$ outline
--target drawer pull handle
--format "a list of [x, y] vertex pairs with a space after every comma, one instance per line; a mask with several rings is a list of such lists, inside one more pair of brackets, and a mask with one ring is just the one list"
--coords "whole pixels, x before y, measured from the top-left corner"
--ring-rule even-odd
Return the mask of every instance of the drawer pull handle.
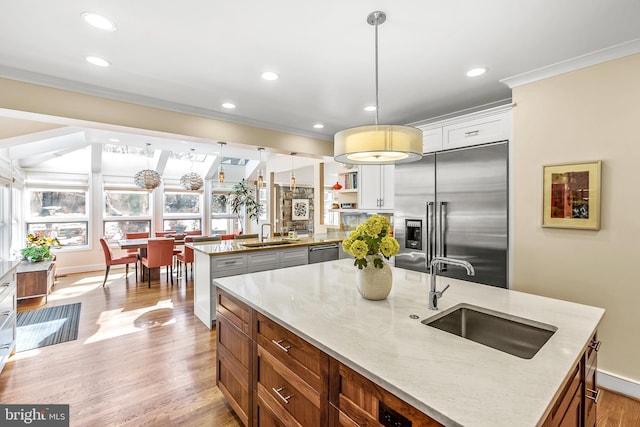
[[286, 397], [281, 394], [281, 392], [284, 388], [285, 387], [281, 387], [277, 389], [276, 388], [272, 388], [272, 389], [280, 399], [284, 401], [285, 404], [288, 404], [292, 396], [291, 395], [287, 396]]
[[598, 351], [600, 347], [601, 343], [601, 341], [592, 341], [589, 345], [589, 347], [596, 351]]
[[277, 340], [272, 340], [272, 343], [285, 352], [289, 353], [288, 352], [291, 347], [287, 345], [287, 346], [282, 345], [282, 344], [284, 341], [284, 339], [283, 339], [276, 341]]
[[13, 312], [10, 310], [8, 310], [4, 312], [0, 315], [4, 316], [8, 316]]
[[0, 285], [0, 287], [9, 287], [10, 285], [10, 283], [6, 282], [8, 283], [2, 283], [4, 284]]
[[464, 133], [465, 137], [476, 136], [479, 134], [479, 130], [473, 130], [475, 131], [469, 131]]
[[5, 350], [10, 348], [11, 344], [4, 344], [1, 346], [0, 347], [1, 350]]
[[601, 391], [602, 390], [595, 390], [587, 388], [586, 391], [592, 393], [596, 396], [590, 396], [586, 394], [585, 393], [585, 397], [592, 400], [597, 404], [598, 402]]

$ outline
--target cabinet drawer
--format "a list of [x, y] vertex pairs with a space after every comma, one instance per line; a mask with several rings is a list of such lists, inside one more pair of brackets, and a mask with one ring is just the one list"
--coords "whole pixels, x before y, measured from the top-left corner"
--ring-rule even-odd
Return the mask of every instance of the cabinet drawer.
[[16, 285], [16, 275], [15, 270], [10, 273], [3, 276], [0, 282], [0, 300], [4, 299], [7, 296], [12, 293]]
[[324, 380], [328, 371], [328, 357], [323, 352], [264, 316], [258, 313], [257, 332], [256, 334], [257, 344], [286, 366], [314, 389], [322, 392]]
[[264, 400], [259, 397], [256, 400], [256, 410], [257, 412], [256, 417], [258, 421], [258, 426], [263, 427], [290, 427], [299, 423], [286, 423], [282, 421], [275, 415], [273, 410], [266, 404]]
[[5, 294], [3, 299], [0, 302], [0, 328], [8, 321], [10, 317], [15, 316], [16, 310], [16, 297], [15, 292], [11, 292], [13, 293], [7, 295]]
[[287, 425], [316, 426], [325, 425], [320, 422], [323, 418], [326, 422], [326, 416], [321, 418], [321, 407], [327, 408], [326, 404], [321, 405], [321, 395], [295, 374], [284, 364], [259, 345], [257, 351], [257, 382], [256, 389], [258, 397], [264, 401]]
[[249, 273], [253, 272], [264, 271], [279, 268], [279, 254], [277, 250], [268, 250], [262, 252], [247, 254], [248, 271]]
[[218, 316], [216, 328], [217, 337], [216, 360], [216, 384], [228, 400], [236, 413], [247, 427], [251, 412], [251, 401], [252, 391], [250, 386], [251, 382], [251, 362], [252, 358], [251, 351], [252, 346], [250, 338], [244, 334], [223, 316]]
[[496, 115], [472, 120], [443, 127], [443, 149], [450, 149], [464, 147], [510, 139], [510, 113], [504, 113]]
[[240, 330], [250, 337], [252, 335], [251, 331], [252, 327], [251, 316], [252, 310], [245, 304], [221, 290], [217, 289], [216, 301], [217, 307], [217, 311]]
[[581, 378], [581, 366], [582, 362], [579, 362], [573, 369], [568, 380], [564, 385], [561, 392], [558, 397], [544, 426], [555, 427], [561, 425], [570, 408], [574, 402], [576, 395], [580, 395], [581, 387], [582, 383]]
[[281, 250], [280, 255], [280, 267], [282, 268], [308, 264], [308, 247], [302, 247], [300, 248], [292, 248]]
[[0, 372], [5, 360], [10, 354], [14, 348], [15, 344], [15, 330], [16, 316], [14, 311], [5, 321], [0, 329]]
[[211, 257], [211, 266], [213, 271], [229, 269], [233, 269], [235, 270], [245, 268], [246, 270], [247, 262], [246, 254], [239, 254], [237, 255], [233, 255], [215, 256]]
[[443, 426], [441, 424], [371, 381], [332, 358], [331, 360], [330, 397], [331, 404], [344, 414], [343, 419], [346, 424], [340, 425], [349, 425], [345, 419], [352, 420], [358, 425], [397, 425], [434, 426]]

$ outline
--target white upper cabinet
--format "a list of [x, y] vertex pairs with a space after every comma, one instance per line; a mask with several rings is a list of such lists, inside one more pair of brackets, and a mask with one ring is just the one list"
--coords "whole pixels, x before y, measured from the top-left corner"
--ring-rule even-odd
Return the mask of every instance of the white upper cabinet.
[[359, 179], [359, 202], [358, 206], [359, 210], [382, 211], [394, 209], [394, 165], [361, 165]]
[[423, 153], [428, 153], [483, 144], [511, 139], [511, 106], [505, 106], [449, 119], [424, 125], [417, 127], [423, 131]]
[[443, 150], [443, 130], [441, 126], [434, 128], [429, 128], [423, 129], [423, 153], [429, 153]]

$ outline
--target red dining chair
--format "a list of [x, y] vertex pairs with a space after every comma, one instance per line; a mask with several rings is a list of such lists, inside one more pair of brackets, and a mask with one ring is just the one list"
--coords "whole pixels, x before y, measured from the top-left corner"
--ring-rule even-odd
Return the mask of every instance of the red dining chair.
[[[134, 232], [130, 233], [126, 233], [124, 238], [128, 240], [132, 239], [149, 238], [149, 232]], [[136, 248], [126, 249], [128, 255], [136, 255], [138, 261], [140, 260], [139, 249]], [[138, 273], [137, 269], [138, 267], [138, 262], [136, 262], [136, 278]]]
[[183, 235], [184, 234], [186, 236], [201, 236], [202, 234], [202, 230], [194, 230], [190, 231], [184, 231]]
[[[194, 253], [193, 249], [186, 246], [187, 243], [193, 242], [193, 236], [185, 236], [185, 244], [184, 248], [182, 252], [176, 255], [178, 266], [177, 265], [178, 271], [178, 275], [181, 270], [181, 266], [184, 265], [185, 275], [185, 280], [188, 280], [188, 269], [187, 264], [192, 264], [194, 261]], [[192, 273], [192, 280], [193, 278], [193, 271]]]
[[163, 266], [167, 267], [167, 281], [169, 278], [169, 269], [171, 274], [171, 283], [173, 286], [173, 261], [174, 239], [168, 238], [153, 238], [148, 240], [146, 257], [142, 257], [141, 262], [143, 266], [147, 267], [148, 282], [148, 286], [150, 289], [151, 281], [151, 275], [149, 269], [154, 268], [158, 268]]
[[[114, 257], [108, 242], [105, 237], [101, 237], [100, 241], [104, 254], [105, 258], [106, 270], [105, 275], [102, 286], [104, 287], [106, 283], [110, 269], [112, 265], [120, 265], [125, 264], [125, 275], [129, 275], [128, 274], [129, 263], [133, 263], [137, 265], [138, 257], [134, 254], [129, 254], [124, 256], [118, 257]], [[137, 281], [137, 269], [136, 271], [136, 283]]]
[[175, 235], [177, 231], [173, 230], [168, 230], [166, 231], [157, 231], [154, 233], [155, 237], [164, 237], [168, 235]]
[[234, 239], [236, 235], [232, 234], [224, 234], [220, 236], [221, 238], [221, 240], [234, 240]]

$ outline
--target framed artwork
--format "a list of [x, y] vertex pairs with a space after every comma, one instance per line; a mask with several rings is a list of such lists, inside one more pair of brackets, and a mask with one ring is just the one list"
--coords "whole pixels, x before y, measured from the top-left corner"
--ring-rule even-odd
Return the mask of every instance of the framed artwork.
[[309, 220], [309, 199], [292, 199], [292, 220]]
[[600, 207], [601, 193], [600, 189], [601, 171], [601, 161], [591, 162], [543, 166], [543, 214], [542, 227], [548, 227], [600, 230]]

